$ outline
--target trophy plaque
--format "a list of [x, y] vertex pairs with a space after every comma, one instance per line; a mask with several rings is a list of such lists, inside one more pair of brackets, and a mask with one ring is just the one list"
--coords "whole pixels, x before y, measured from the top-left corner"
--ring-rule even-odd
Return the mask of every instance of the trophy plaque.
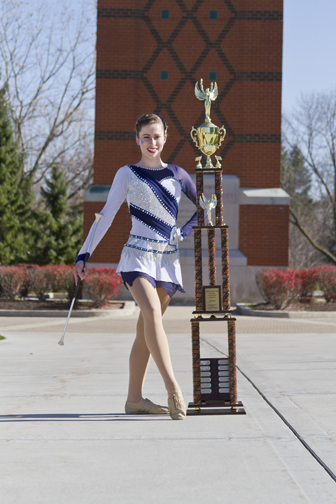
[[[228, 226], [224, 224], [223, 215], [223, 199], [221, 157], [215, 155], [216, 165], [212, 163], [211, 156], [215, 154], [223, 141], [226, 133], [224, 126], [219, 127], [212, 123], [210, 116], [211, 104], [218, 96], [218, 90], [217, 83], [211, 83], [210, 87], [204, 90], [202, 78], [195, 86], [195, 95], [199, 100], [204, 101], [205, 109], [205, 122], [198, 128], [192, 127], [190, 134], [197, 147], [206, 157], [205, 167], [202, 163], [202, 156], [196, 156], [197, 224], [194, 228], [195, 284], [196, 309], [191, 320], [192, 341], [193, 377], [193, 402], [189, 403], [186, 415], [215, 414], [246, 414], [242, 404], [238, 402], [237, 391], [236, 348], [236, 332], [235, 325], [236, 319], [231, 315], [230, 302], [229, 257]], [[210, 322], [215, 322], [227, 325], [228, 341], [228, 357], [214, 358], [200, 358], [200, 326]], [[208, 269], [209, 285], [203, 285], [202, 242], [202, 233], [205, 229], [207, 234], [208, 256]], [[203, 180], [204, 173], [213, 173], [215, 180], [215, 193], [207, 201], [203, 189], [204, 185]], [[215, 235], [216, 231], [221, 235], [221, 285], [217, 284]], [[213, 223], [211, 211], [215, 209], [215, 218]], [[207, 214], [206, 224], [204, 217], [205, 210]]]
[[203, 286], [204, 311], [205, 312], [213, 313], [214, 312], [220, 312], [221, 310], [221, 286], [217, 285], [215, 286]]

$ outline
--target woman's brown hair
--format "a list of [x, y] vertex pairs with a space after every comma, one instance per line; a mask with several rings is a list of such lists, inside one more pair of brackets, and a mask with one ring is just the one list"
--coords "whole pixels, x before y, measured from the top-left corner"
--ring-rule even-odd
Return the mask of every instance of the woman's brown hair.
[[157, 115], [153, 113], [147, 113], [140, 116], [135, 125], [135, 129], [137, 137], [139, 137], [140, 132], [143, 126], [154, 123], [161, 123], [163, 127], [164, 131], [164, 134], [167, 135], [167, 131], [168, 127], [166, 123], [162, 117]]

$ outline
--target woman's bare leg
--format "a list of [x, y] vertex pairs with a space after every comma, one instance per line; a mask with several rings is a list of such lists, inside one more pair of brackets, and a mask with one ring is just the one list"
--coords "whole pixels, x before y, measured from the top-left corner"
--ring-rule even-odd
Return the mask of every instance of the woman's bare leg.
[[134, 403], [139, 402], [142, 397], [142, 388], [149, 362], [150, 355], [152, 355], [164, 381], [167, 391], [179, 389], [178, 385], [173, 372], [167, 338], [162, 325], [162, 315], [169, 304], [170, 298], [166, 291], [161, 288], [155, 290], [148, 280], [142, 277], [138, 277], [129, 289], [133, 297], [138, 304], [141, 312], [138, 320], [136, 338], [131, 351], [130, 360], [130, 376], [128, 401]]
[[[150, 354], [145, 340], [144, 329], [144, 321], [141, 311], [140, 313], [136, 328], [136, 337], [131, 350], [129, 361], [129, 384], [127, 402], [136, 403], [140, 401], [142, 397], [142, 393], [143, 385], [146, 375], [150, 359]], [[161, 313], [164, 314], [170, 302], [170, 298], [165, 289], [161, 288], [156, 289], [161, 305]]]
[[127, 401], [134, 403], [141, 402], [143, 385], [150, 359], [150, 353], [145, 342], [144, 333], [144, 324], [141, 312], [140, 313], [136, 328], [136, 337], [131, 350], [129, 361], [129, 384]]

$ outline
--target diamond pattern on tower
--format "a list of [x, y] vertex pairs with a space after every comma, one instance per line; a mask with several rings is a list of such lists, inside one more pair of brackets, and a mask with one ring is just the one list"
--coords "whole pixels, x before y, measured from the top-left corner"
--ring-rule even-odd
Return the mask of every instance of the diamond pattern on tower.
[[[196, 16], [197, 12], [206, 0], [197, 0], [193, 2], [189, 2], [189, 8], [183, 0], [175, 0], [180, 9], [182, 16], [167, 41], [163, 41], [158, 31], [155, 27], [150, 17], [150, 8], [153, 6], [154, 2], [150, 0], [144, 8], [143, 20], [155, 39], [157, 44], [152, 56], [145, 64], [142, 71], [142, 78], [145, 85], [152, 94], [154, 90], [148, 78], [150, 70], [159, 57], [159, 54], [165, 49], [168, 51], [177, 68], [181, 74], [181, 78], [177, 84], [173, 87], [169, 97], [165, 100], [157, 95], [155, 113], [162, 115], [164, 113], [175, 125], [181, 138], [180, 139], [171, 153], [167, 162], [173, 162], [176, 157], [187, 142], [194, 148], [188, 129], [187, 132], [178, 119], [178, 112], [174, 111], [173, 104], [187, 82], [191, 82], [194, 86], [196, 79], [196, 75], [212, 48], [216, 51], [223, 66], [227, 69], [233, 81], [235, 73], [233, 68], [225, 54], [220, 47], [220, 45], [235, 22], [235, 18], [230, 18], [223, 28], [220, 32], [216, 40], [212, 41], [203, 27], [201, 22]], [[194, 31], [199, 35], [199, 43], [195, 52], [195, 60], [191, 66], [184, 63], [183, 52], [185, 48], [179, 48], [179, 35], [186, 29]], [[216, 111], [218, 118], [224, 114], [218, 114], [220, 104], [225, 95], [222, 92], [222, 96], [217, 98], [218, 105]], [[199, 125], [204, 121], [204, 111], [202, 110], [196, 124]], [[225, 117], [224, 122], [228, 132], [232, 130]], [[223, 150], [222, 155], [227, 153]]]
[[[171, 163], [188, 143], [195, 152], [195, 147], [190, 136], [190, 125], [186, 130], [179, 117], [178, 106], [174, 106], [185, 87], [194, 86], [208, 55], [214, 51], [219, 62], [225, 70], [225, 78], [224, 85], [220, 85], [218, 98], [212, 105], [212, 114], [217, 116], [219, 122], [218, 126], [224, 125], [227, 131], [227, 139], [218, 154], [224, 159], [235, 142], [272, 143], [280, 141], [279, 135], [256, 134], [246, 135], [236, 134], [233, 127], [223, 113], [222, 103], [237, 81], [281, 81], [281, 72], [236, 72], [234, 66], [223, 49], [223, 42], [238, 20], [261, 21], [282, 20], [283, 15], [282, 11], [240, 11], [236, 10], [231, 0], [223, 0], [223, 11], [220, 11], [221, 19], [221, 30], [216, 24], [216, 31], [212, 32], [210, 37], [206, 29], [197, 15], [203, 9], [208, 8], [206, 0], [174, 0], [174, 4], [178, 6], [181, 12], [180, 16], [176, 18], [176, 25], [166, 37], [161, 35], [157, 25], [158, 18], [156, 0], [148, 0], [142, 9], [98, 9], [98, 17], [126, 17], [141, 18], [153, 39], [153, 49], [147, 60], [142, 64], [141, 77], [142, 82], [155, 104], [155, 113], [167, 117], [167, 123], [172, 122], [180, 137], [166, 162]], [[172, 86], [165, 96], [157, 91], [152, 83], [154, 73], [159, 71], [159, 67], [164, 70], [168, 70], [173, 64], [179, 71], [170, 82]], [[178, 42], [184, 30], [189, 30], [198, 36], [199, 42], [195, 51], [195, 59], [190, 64], [190, 52], [187, 59], [185, 55], [188, 49]], [[131, 71], [129, 77], [126, 71], [111, 70], [99, 70], [96, 78], [137, 78], [141, 72]], [[204, 122], [204, 111], [201, 107], [201, 111], [195, 123], [196, 127]], [[217, 67], [217, 80], [222, 84], [223, 80], [219, 75], [222, 69]], [[207, 82], [207, 75], [203, 75], [205, 82]], [[96, 138], [108, 132], [101, 132]], [[168, 62], [164, 69], [164, 61]], [[128, 136], [123, 131], [123, 137]]]

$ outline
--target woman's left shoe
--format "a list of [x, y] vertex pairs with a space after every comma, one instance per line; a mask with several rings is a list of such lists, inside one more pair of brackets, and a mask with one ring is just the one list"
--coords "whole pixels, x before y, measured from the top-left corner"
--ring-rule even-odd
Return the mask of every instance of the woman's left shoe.
[[125, 410], [126, 414], [166, 414], [170, 411], [167, 407], [155, 404], [148, 399], [143, 399], [143, 397], [139, 403], [133, 403], [126, 401], [125, 406]]
[[175, 390], [168, 393], [168, 401], [169, 411], [170, 415], [173, 420], [183, 420], [186, 416], [186, 409], [182, 393], [180, 390]]

